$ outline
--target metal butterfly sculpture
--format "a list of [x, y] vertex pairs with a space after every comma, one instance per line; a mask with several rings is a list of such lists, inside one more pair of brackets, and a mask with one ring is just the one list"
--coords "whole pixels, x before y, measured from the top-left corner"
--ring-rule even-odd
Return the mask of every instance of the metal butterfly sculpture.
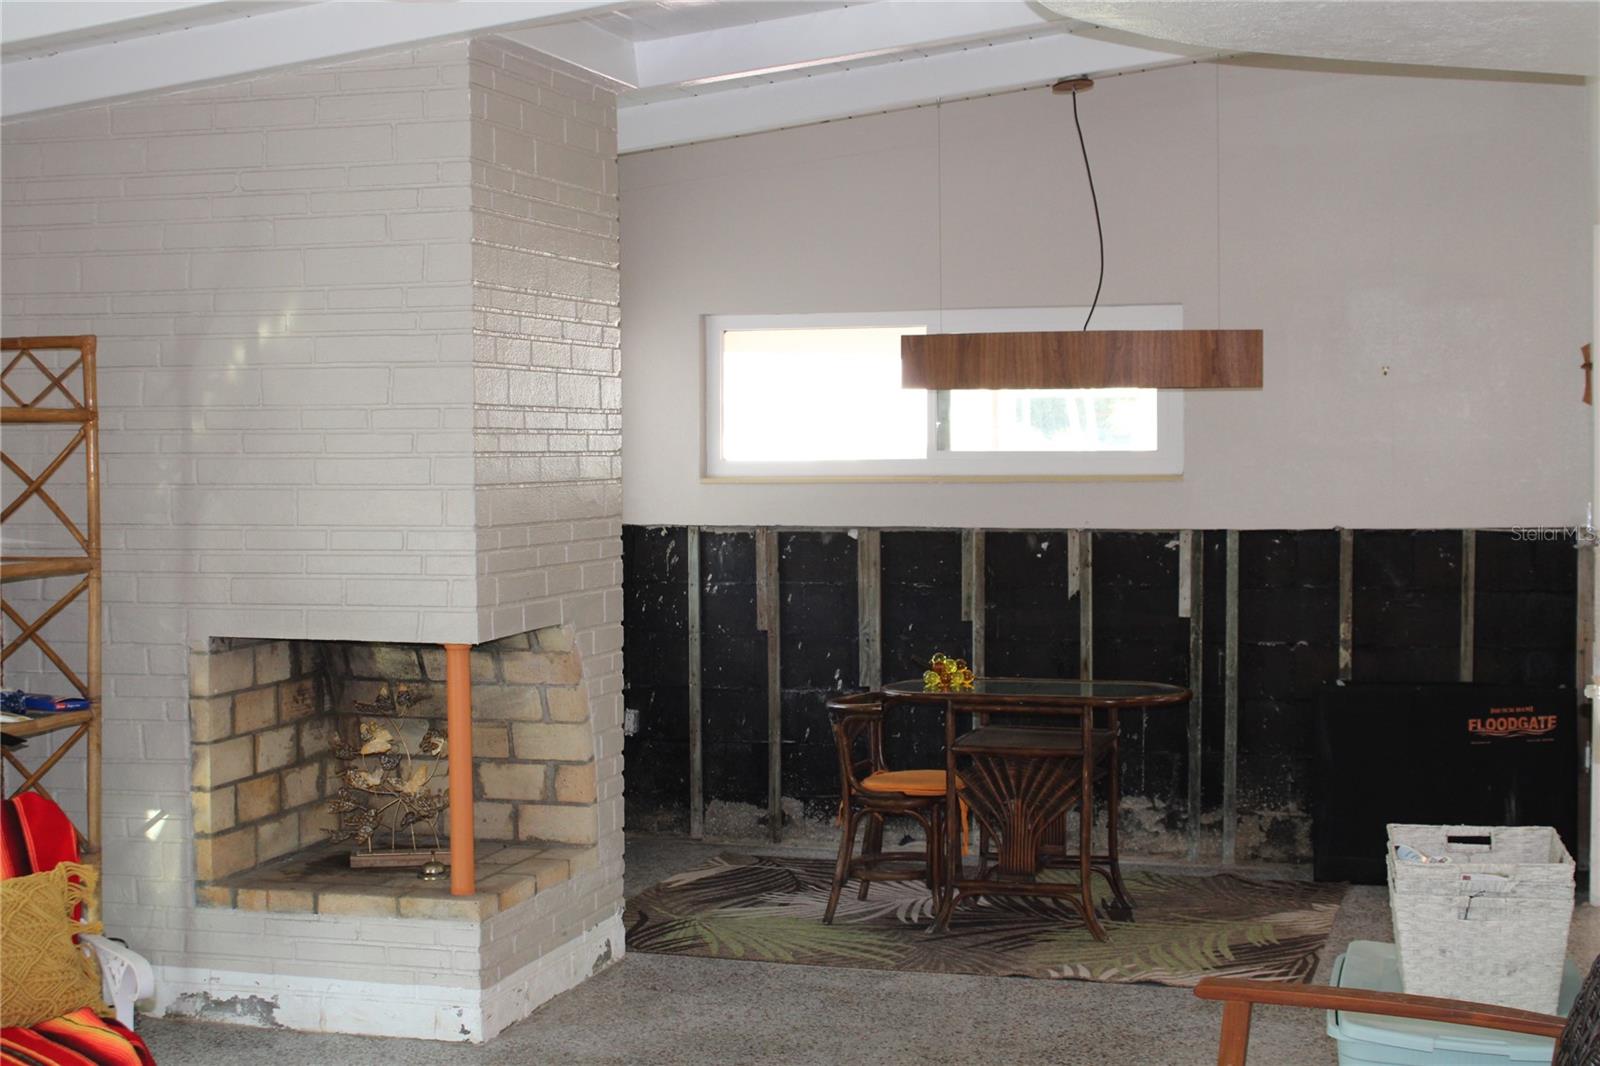
[[419, 849], [418, 826], [432, 835], [432, 849], [440, 848], [439, 817], [447, 805], [447, 794], [428, 787], [446, 769], [447, 743], [444, 736], [430, 727], [423, 735], [414, 754], [406, 744], [398, 721], [401, 711], [425, 698], [402, 684], [392, 691], [385, 685], [374, 702], [354, 701], [354, 707], [365, 716], [360, 722], [358, 747], [337, 738], [331, 743], [332, 752], [342, 765], [339, 776], [343, 784], [328, 804], [339, 820], [329, 839], [337, 842], [350, 841], [372, 852], [375, 835], [387, 828], [391, 850], [397, 847], [400, 833], [407, 832], [412, 849]]

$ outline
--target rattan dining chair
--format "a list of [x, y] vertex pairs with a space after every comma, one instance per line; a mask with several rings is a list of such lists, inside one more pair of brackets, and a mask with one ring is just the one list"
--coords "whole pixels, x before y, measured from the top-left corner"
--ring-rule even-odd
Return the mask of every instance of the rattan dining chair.
[[1592, 965], [1567, 1018], [1479, 1003], [1405, 994], [1249, 980], [1206, 978], [1195, 987], [1195, 996], [1224, 1003], [1217, 1066], [1245, 1066], [1253, 1005], [1293, 1006], [1410, 1018], [1549, 1037], [1557, 1042], [1551, 1066], [1595, 1066], [1600, 1063], [1600, 958]]
[[[827, 703], [839, 759], [841, 789], [840, 816], [842, 835], [826, 910], [822, 921], [832, 924], [846, 881], [860, 879], [859, 898], [865, 900], [873, 881], [920, 880], [927, 884], [934, 899], [939, 896], [943, 858], [946, 790], [944, 769], [890, 770], [884, 760], [885, 701], [880, 693], [859, 693], [836, 697]], [[922, 852], [882, 850], [885, 819], [896, 814], [912, 818], [922, 826], [926, 840]], [[855, 837], [864, 825], [861, 855], [855, 855]]]
[[1072, 811], [1084, 809], [1083, 797], [1094, 771], [1090, 720], [1080, 718], [1078, 730], [990, 724], [957, 736], [954, 710], [946, 720], [947, 773], [958, 773], [971, 815], [994, 845], [993, 856], [981, 856], [976, 870], [968, 870], [958, 863], [951, 863], [932, 930], [946, 932], [959, 904], [968, 897], [1003, 895], [1053, 899], [1073, 909], [1096, 940], [1105, 941], [1108, 935], [1096, 916], [1091, 885], [1093, 870], [1088, 859], [1092, 822], [1080, 817], [1076, 880], [1050, 881], [1039, 876], [1064, 842], [1046, 843], [1049, 837], [1060, 834]]
[[[1133, 920], [1133, 904], [1120, 869], [1120, 809], [1121, 801], [1119, 733], [1114, 726], [1099, 726], [1092, 730], [1093, 762], [1093, 798], [1104, 805], [1106, 812], [1106, 850], [1091, 852], [1089, 869], [1105, 880], [1112, 893], [1106, 912], [1117, 921]], [[1084, 835], [1080, 833], [1081, 821], [1086, 818], [1094, 825], [1094, 802], [1085, 806], [1080, 799], [1046, 835], [1040, 856], [1041, 863], [1075, 869], [1080, 866], [1079, 847]], [[1078, 734], [1074, 716], [1063, 716], [1055, 720], [1042, 718], [1028, 720], [1029, 727], [1055, 728], [1074, 736]], [[979, 853], [981, 861], [994, 859], [994, 843], [980, 822]], [[978, 725], [989, 725], [989, 715], [977, 715]]]

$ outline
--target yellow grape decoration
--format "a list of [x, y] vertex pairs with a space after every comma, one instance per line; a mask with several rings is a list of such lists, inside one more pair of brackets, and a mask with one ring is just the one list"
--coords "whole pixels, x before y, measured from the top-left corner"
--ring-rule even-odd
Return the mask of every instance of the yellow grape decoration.
[[937, 653], [932, 657], [929, 669], [923, 674], [924, 691], [969, 691], [973, 689], [974, 673], [964, 659], [952, 659], [942, 653]]

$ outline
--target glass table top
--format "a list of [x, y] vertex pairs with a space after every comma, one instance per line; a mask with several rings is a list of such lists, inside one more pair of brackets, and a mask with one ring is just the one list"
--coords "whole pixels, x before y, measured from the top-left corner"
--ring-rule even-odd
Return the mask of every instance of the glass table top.
[[953, 696], [972, 701], [1057, 703], [1074, 705], [1091, 704], [1159, 705], [1186, 702], [1191, 694], [1188, 689], [1168, 684], [1135, 681], [975, 677], [971, 691], [927, 691], [921, 678], [893, 682], [883, 685], [883, 692], [891, 695], [937, 699]]

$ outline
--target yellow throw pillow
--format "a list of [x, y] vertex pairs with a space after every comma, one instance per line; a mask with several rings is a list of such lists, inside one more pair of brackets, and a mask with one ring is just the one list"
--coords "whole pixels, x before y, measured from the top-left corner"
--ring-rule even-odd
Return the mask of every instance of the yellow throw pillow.
[[98, 873], [91, 867], [63, 862], [48, 872], [0, 880], [0, 1026], [29, 1026], [87, 1006], [106, 1014], [98, 967], [88, 946], [73, 941], [76, 934], [100, 932], [100, 923], [75, 922], [71, 916], [76, 905], [90, 898]]

